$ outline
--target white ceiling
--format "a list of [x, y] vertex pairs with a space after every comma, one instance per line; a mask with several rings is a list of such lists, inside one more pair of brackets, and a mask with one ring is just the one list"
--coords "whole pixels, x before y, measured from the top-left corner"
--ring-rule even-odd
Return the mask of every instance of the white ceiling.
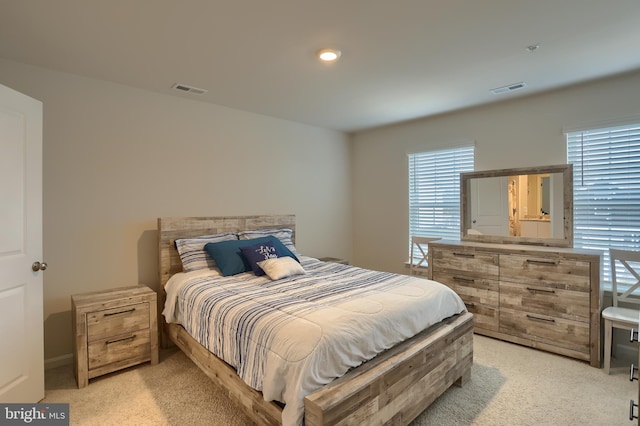
[[[0, 0], [0, 57], [26, 63], [294, 121], [344, 131], [354, 131], [532, 93], [640, 68], [640, 0], [203, 0]], [[329, 65], [320, 63], [313, 54], [323, 47], [335, 47], [344, 52], [339, 62]], [[176, 82], [209, 90], [204, 96], [179, 93], [170, 88]], [[525, 81], [526, 89], [495, 96], [489, 89]], [[531, 53], [525, 47], [539, 43], [539, 49]]]

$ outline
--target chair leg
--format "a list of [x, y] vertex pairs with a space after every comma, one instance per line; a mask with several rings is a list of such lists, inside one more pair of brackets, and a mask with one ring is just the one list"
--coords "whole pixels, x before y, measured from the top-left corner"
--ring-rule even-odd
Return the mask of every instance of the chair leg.
[[605, 331], [604, 354], [604, 372], [608, 375], [610, 371], [611, 356], [612, 348], [612, 324], [610, 320], [605, 319], [604, 324]]

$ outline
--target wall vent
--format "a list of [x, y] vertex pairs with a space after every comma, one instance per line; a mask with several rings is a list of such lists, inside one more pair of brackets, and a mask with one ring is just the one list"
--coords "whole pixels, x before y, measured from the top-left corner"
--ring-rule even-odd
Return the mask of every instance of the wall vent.
[[501, 87], [489, 90], [493, 93], [498, 94], [518, 90], [526, 87], [526, 84], [522, 82], [518, 82], [520, 83], [516, 83]]
[[177, 83], [172, 86], [172, 88], [178, 91], [185, 92], [193, 93], [195, 94], [202, 95], [209, 92], [205, 89], [198, 88], [184, 84]]

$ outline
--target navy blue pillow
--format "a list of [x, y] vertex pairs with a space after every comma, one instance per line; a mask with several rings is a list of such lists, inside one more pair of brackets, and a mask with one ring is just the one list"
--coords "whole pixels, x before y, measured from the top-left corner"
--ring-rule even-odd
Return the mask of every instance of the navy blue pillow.
[[[256, 263], [272, 258], [277, 258], [289, 256], [292, 256], [291, 252], [285, 253], [282, 249], [282, 244], [277, 243], [281, 241], [270, 239], [269, 241], [256, 244], [246, 247], [241, 247], [240, 249], [242, 254], [249, 264], [251, 269], [258, 277], [266, 274], [261, 267]], [[247, 240], [251, 242], [255, 240]]]
[[282, 256], [289, 256], [298, 261], [297, 257], [276, 238], [272, 236], [258, 238], [247, 240], [234, 240], [211, 243], [207, 243], [204, 248], [214, 259], [223, 276], [229, 276], [234, 275], [252, 270], [251, 266], [248, 260], [242, 255], [241, 248], [253, 246], [258, 244], [271, 243]]

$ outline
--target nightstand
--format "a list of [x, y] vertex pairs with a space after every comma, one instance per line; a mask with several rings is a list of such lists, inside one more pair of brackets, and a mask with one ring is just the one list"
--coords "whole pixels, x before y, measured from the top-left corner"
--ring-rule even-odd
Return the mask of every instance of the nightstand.
[[152, 364], [156, 364], [159, 358], [158, 347], [157, 304], [156, 292], [145, 286], [135, 286], [118, 288], [102, 291], [72, 295], [72, 306], [74, 349], [74, 369], [79, 389], [87, 386], [89, 379], [148, 361]]
[[338, 263], [346, 265], [349, 265], [349, 261], [344, 259], [337, 258], [331, 257], [325, 257], [317, 259], [324, 262]]

